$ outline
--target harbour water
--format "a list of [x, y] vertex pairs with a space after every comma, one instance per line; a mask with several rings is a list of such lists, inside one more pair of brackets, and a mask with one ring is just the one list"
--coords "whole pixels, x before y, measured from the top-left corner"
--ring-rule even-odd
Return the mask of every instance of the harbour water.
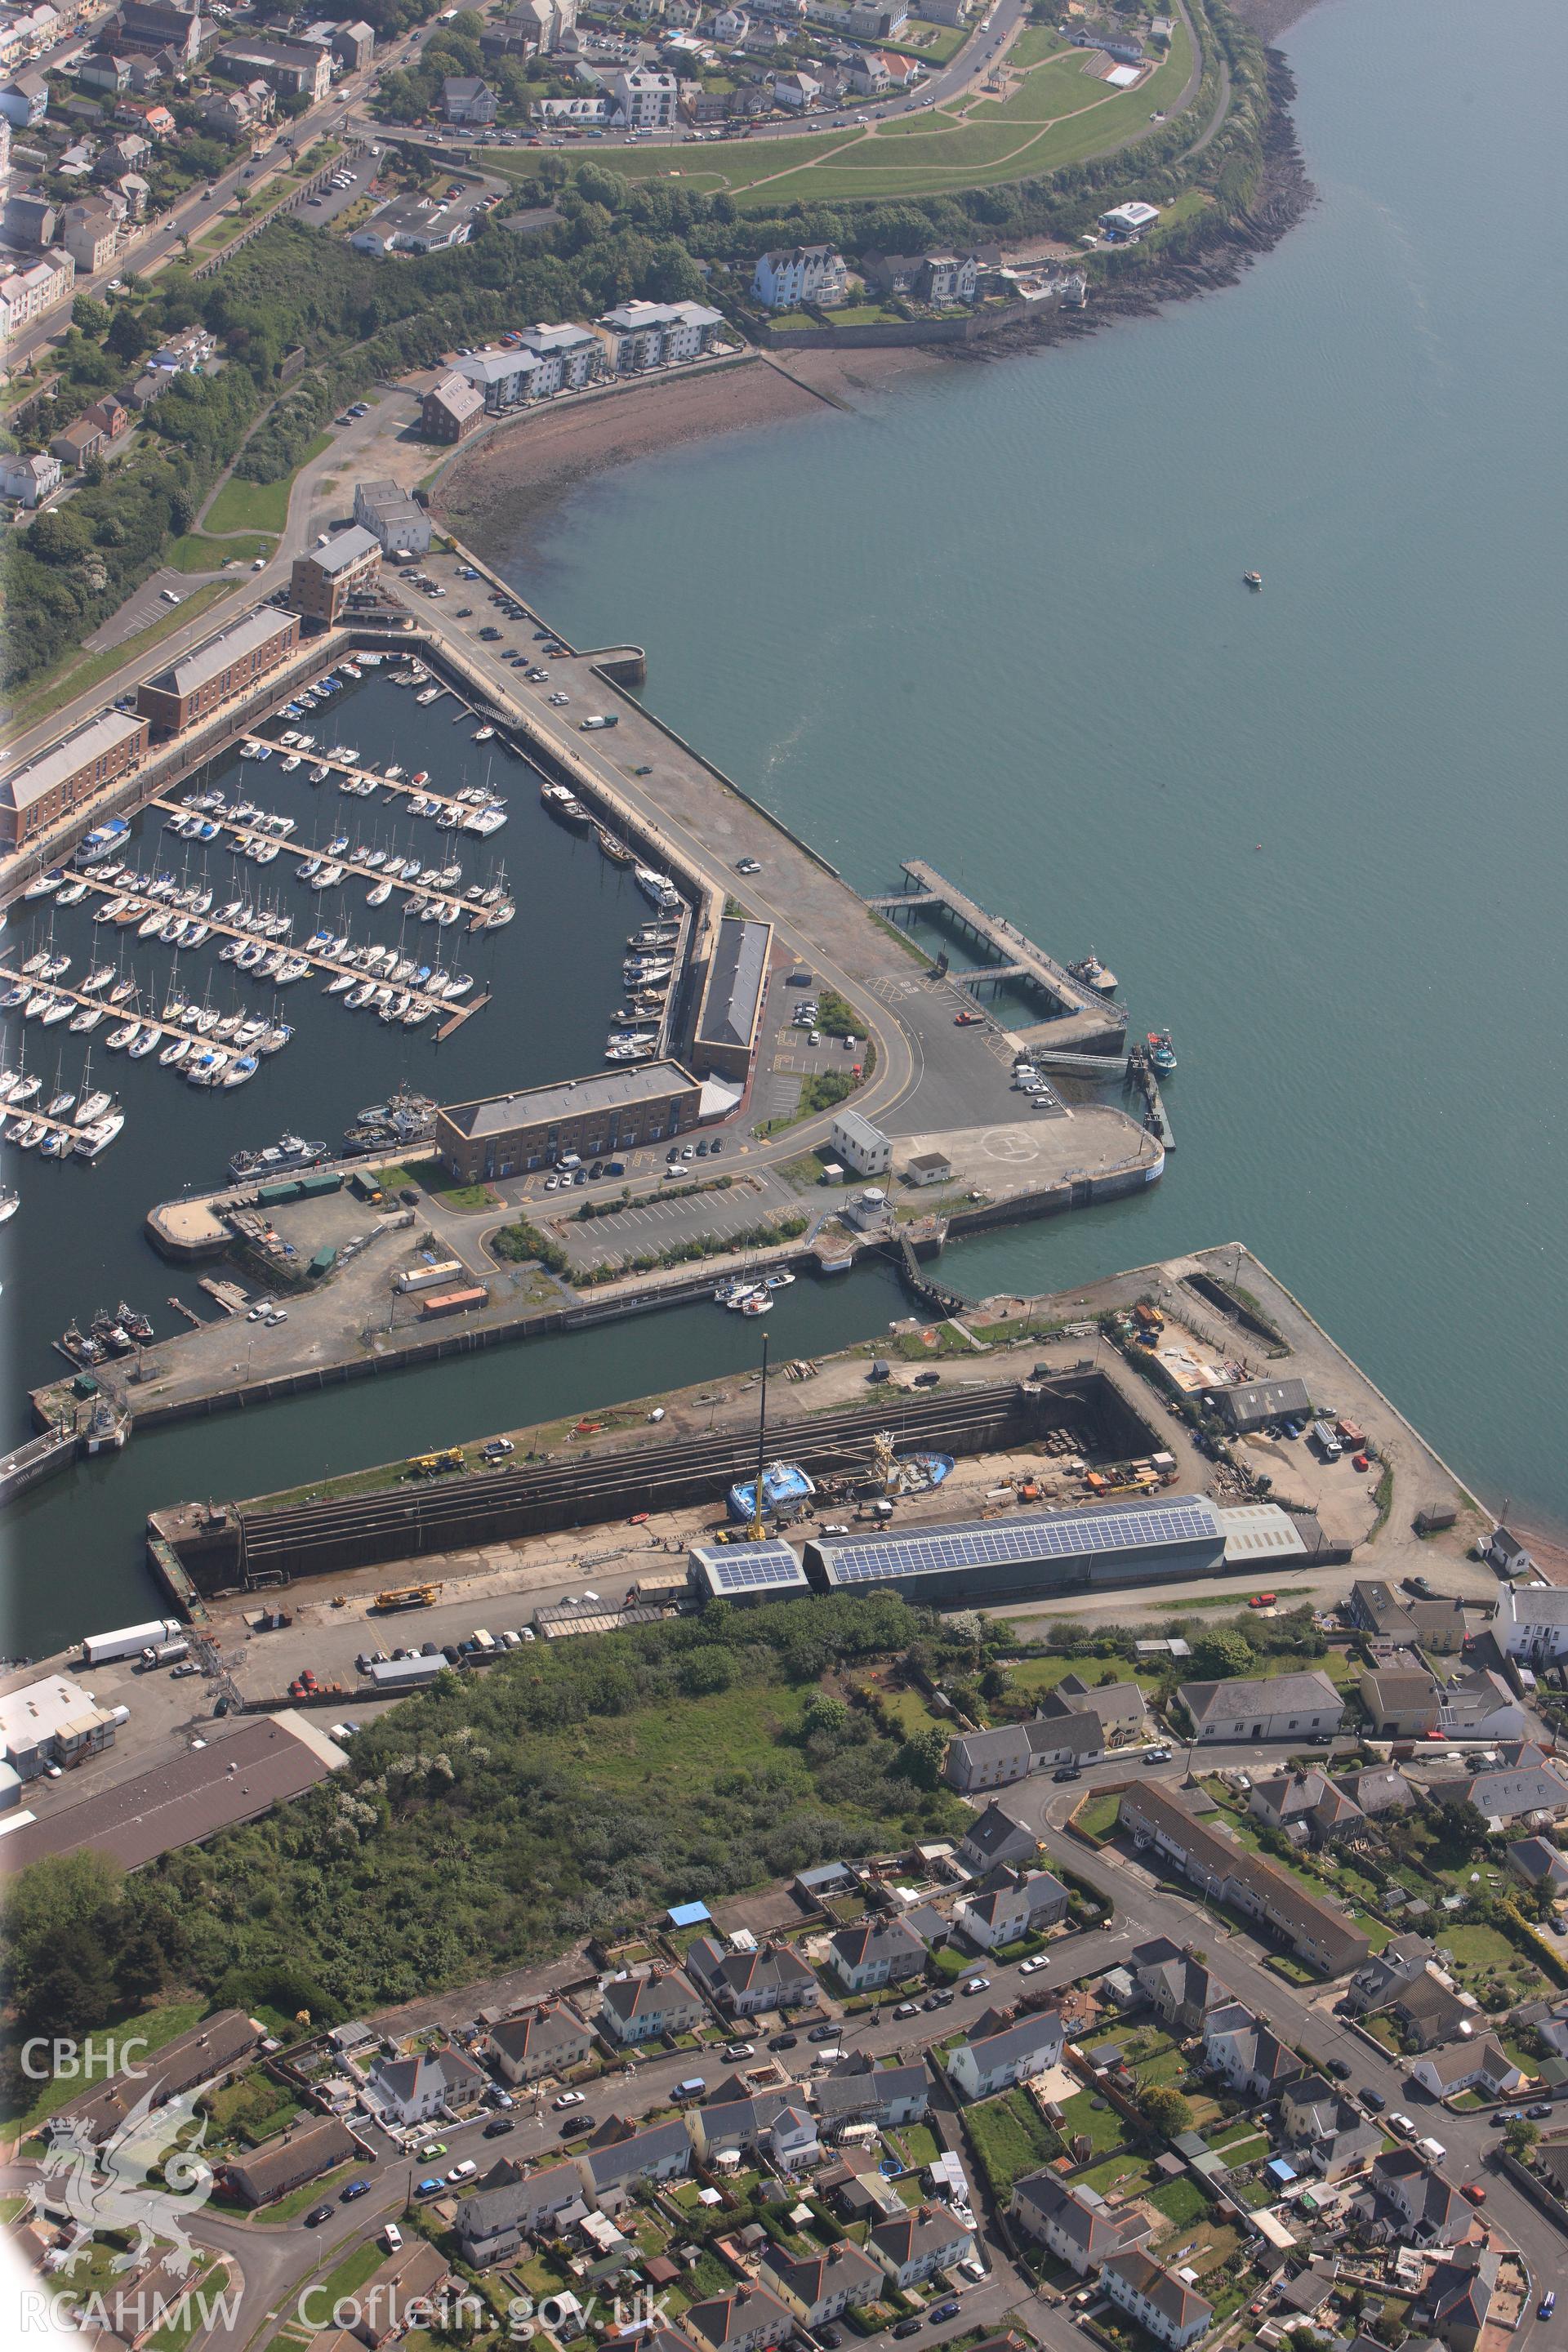
[[[1555, 424], [1568, 347], [1561, 250], [1533, 225], [1553, 165], [1568, 26], [1548, 0], [1498, 0], [1487, 44], [1511, 69], [1478, 74], [1474, 16], [1450, 0], [1331, 0], [1287, 37], [1318, 209], [1234, 291], [1055, 352], [906, 378], [852, 417], [829, 414], [689, 448], [581, 490], [504, 566], [578, 642], [645, 641], [650, 704], [869, 889], [918, 853], [1061, 954], [1096, 947], [1120, 975], [1135, 1028], [1172, 1027], [1182, 1066], [1168, 1093], [1182, 1148], [1150, 1196], [955, 1249], [946, 1270], [965, 1290], [1043, 1289], [1232, 1234], [1245, 1236], [1488, 1498], [1568, 1524], [1561, 1404], [1565, 1264], [1560, 1061], [1568, 963], [1559, 901], [1567, 841], [1556, 716], [1565, 496]], [[496, 946], [498, 999], [445, 1046], [347, 1014], [303, 982], [286, 1005], [300, 1036], [248, 1087], [216, 1098], [112, 1056], [128, 1127], [96, 1170], [26, 1167], [25, 1212], [0, 1232], [11, 1412], [67, 1317], [128, 1296], [163, 1325], [177, 1278], [140, 1239], [148, 1202], [219, 1175], [231, 1149], [289, 1128], [328, 1137], [402, 1076], [448, 1097], [595, 1066], [623, 937], [641, 910], [626, 877], [542, 818], [520, 776], [509, 779], [513, 820], [483, 851], [504, 857], [521, 913]], [[142, 1607], [140, 1525], [157, 1501], [247, 1492], [746, 1363], [755, 1336], [700, 1307], [145, 1437], [24, 1497], [5, 1531], [16, 1599], [7, 1645], [35, 1651]], [[369, 755], [481, 776], [486, 747], [382, 685], [338, 706], [338, 730]], [[771, 1323], [774, 1351], [813, 1352], [877, 1328], [903, 1303], [889, 1279], [870, 1272], [785, 1293]], [[245, 784], [268, 807], [286, 802], [276, 759]], [[48, 1084], [61, 1032], [29, 1028], [29, 1050]], [[351, 833], [369, 806], [321, 793]]]

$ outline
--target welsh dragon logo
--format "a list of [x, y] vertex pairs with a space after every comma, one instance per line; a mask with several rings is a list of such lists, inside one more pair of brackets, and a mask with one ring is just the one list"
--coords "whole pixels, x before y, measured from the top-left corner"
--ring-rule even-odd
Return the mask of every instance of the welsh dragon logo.
[[179, 2095], [154, 2108], [151, 2090], [131, 2109], [108, 2140], [95, 2147], [88, 2125], [75, 2118], [57, 2126], [28, 2196], [34, 2211], [63, 2212], [73, 2231], [58, 2268], [67, 2274], [85, 2257], [96, 2234], [110, 2231], [132, 2232], [132, 2242], [110, 2265], [116, 2273], [141, 2267], [159, 2253], [173, 2273], [183, 2277], [195, 2267], [198, 2254], [187, 2233], [186, 2221], [205, 2205], [214, 2186], [213, 2171], [201, 2152], [207, 2125], [195, 2117], [194, 2095]]

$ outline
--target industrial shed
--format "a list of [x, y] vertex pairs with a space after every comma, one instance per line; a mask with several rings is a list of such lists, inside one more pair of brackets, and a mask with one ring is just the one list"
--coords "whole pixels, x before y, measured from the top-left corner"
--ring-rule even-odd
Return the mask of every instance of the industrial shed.
[[795, 1596], [810, 1590], [798, 1553], [788, 1542], [773, 1538], [754, 1541], [692, 1547], [688, 1555], [688, 1576], [692, 1590], [702, 1599], [721, 1597], [738, 1604]]
[[1258, 1429], [1276, 1420], [1310, 1417], [1311, 1401], [1306, 1384], [1297, 1377], [1275, 1381], [1248, 1382], [1217, 1392], [1216, 1407], [1234, 1433], [1242, 1433]]
[[1024, 1598], [1104, 1585], [1205, 1573], [1221, 1565], [1226, 1538], [1218, 1513], [1205, 1496], [1185, 1496], [1073, 1511], [1029, 1509], [1006, 1519], [935, 1524], [909, 1534], [814, 1539], [805, 1547], [805, 1570], [815, 1589], [829, 1591], [890, 1584], [907, 1598], [930, 1604]]

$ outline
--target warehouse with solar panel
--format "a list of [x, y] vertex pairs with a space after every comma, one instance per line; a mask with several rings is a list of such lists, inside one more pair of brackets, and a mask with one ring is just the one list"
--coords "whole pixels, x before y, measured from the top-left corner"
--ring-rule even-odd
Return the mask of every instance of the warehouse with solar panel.
[[1078, 1510], [1027, 1510], [994, 1519], [922, 1525], [907, 1534], [877, 1533], [814, 1538], [804, 1547], [804, 1569], [813, 1589], [828, 1592], [889, 1586], [912, 1602], [940, 1607], [1041, 1597], [1090, 1588], [1197, 1575], [1220, 1568], [1227, 1538], [1222, 1517], [1206, 1496], [1194, 1496]]
[[800, 1596], [810, 1590], [798, 1552], [787, 1542], [777, 1537], [752, 1540], [693, 1546], [688, 1553], [688, 1574], [689, 1588], [702, 1600], [722, 1598], [738, 1604]]

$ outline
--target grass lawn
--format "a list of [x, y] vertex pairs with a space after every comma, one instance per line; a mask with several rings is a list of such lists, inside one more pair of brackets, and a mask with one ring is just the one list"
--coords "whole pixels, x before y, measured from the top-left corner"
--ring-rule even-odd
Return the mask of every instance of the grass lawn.
[[879, 1695], [882, 1706], [910, 1732], [924, 1730], [939, 1718], [918, 1692], [906, 1689], [879, 1687]]
[[300, 2112], [300, 2102], [258, 2069], [252, 2069], [233, 2084], [213, 2092], [205, 2103], [217, 2137], [253, 2147], [285, 2128]]
[[1016, 2179], [1046, 2163], [1061, 2151], [1058, 2137], [1023, 2090], [1016, 2090], [966, 2109], [964, 2119], [973, 2147], [994, 2198], [1005, 2204]]
[[[207, 2003], [199, 2000], [166, 2005], [124, 2021], [114, 2029], [115, 2038], [122, 2042], [143, 2038], [147, 2045], [145, 2055], [152, 2055], [196, 2024], [206, 2012]], [[54, 2079], [38, 2084], [29, 2106], [7, 2111], [5, 2119], [19, 2138], [25, 2137], [85, 2087], [81, 2080]]]
[[[198, 2330], [205, 2326], [203, 2315], [204, 2300], [222, 2294], [230, 2278], [226, 2263], [207, 2261], [207, 2266], [200, 2269], [185, 2283], [193, 2290], [190, 2302], [184, 2306], [182, 2315], [156, 2331], [148, 2340], [148, 2352], [183, 2352]], [[205, 2302], [206, 2310], [214, 2309], [210, 2301]]]
[[1170, 2180], [1151, 2193], [1149, 2200], [1176, 2228], [1184, 2227], [1205, 2215], [1209, 2210], [1209, 2200], [1194, 2181], [1184, 2177]]
[[482, 1182], [447, 1188], [432, 1185], [426, 1187], [431, 1196], [446, 1208], [460, 1212], [479, 1212], [502, 1205], [499, 1196], [493, 1193], [486, 1184]]
[[[1026, 71], [1021, 86], [1007, 98], [923, 111], [862, 128], [853, 123], [803, 138], [750, 138], [728, 141], [700, 163], [670, 161], [668, 148], [611, 150], [582, 159], [637, 180], [669, 177], [702, 190], [728, 189], [748, 209], [772, 210], [787, 202], [875, 201], [1005, 183], [1052, 171], [1158, 129], [1150, 116], [1174, 104], [1189, 78], [1194, 50], [1184, 25], [1178, 26], [1168, 57], [1139, 89], [1119, 93], [1083, 71], [1084, 53], [1055, 47]], [[490, 159], [490, 168], [526, 173], [533, 159], [502, 154]]]
[[253, 534], [216, 540], [194, 531], [174, 541], [166, 551], [165, 562], [170, 567], [185, 573], [217, 570], [228, 562], [250, 564], [258, 556], [270, 556], [275, 543], [272, 539]]
[[1484, 1924], [1438, 1927], [1436, 1931], [1439, 1941], [1453, 1956], [1456, 1975], [1463, 1990], [1477, 1991], [1483, 1983], [1499, 1979], [1509, 1987], [1509, 2006], [1521, 2000], [1535, 1998], [1552, 1990], [1541, 1969], [1515, 1948], [1499, 1930]]
[[205, 583], [184, 596], [180, 606], [163, 613], [147, 627], [113, 647], [88, 655], [69, 656], [44, 677], [34, 681], [7, 709], [8, 738], [38, 723], [66, 703], [91, 688], [201, 614], [209, 605], [230, 593], [237, 583], [237, 578]]
[[1072, 1817], [1077, 1827], [1091, 1837], [1107, 1838], [1114, 1832], [1119, 1814], [1120, 1796], [1111, 1794], [1096, 1796], [1080, 1808]]
[[296, 2189], [279, 2200], [255, 2212], [254, 2219], [259, 2224], [275, 2225], [291, 2221], [321, 2201], [331, 2201], [356, 2168], [354, 2165], [345, 2163]]
[[385, 2251], [376, 2237], [354, 2247], [321, 2284], [312, 2305], [315, 2310], [329, 2311], [339, 2297], [353, 2294], [369, 2279], [386, 2258]]
[[1076, 1674], [1090, 1685], [1097, 1685], [1109, 1671], [1117, 1679], [1137, 1681], [1147, 1695], [1157, 1688], [1160, 1677], [1153, 1672], [1133, 1670], [1120, 1660], [1089, 1656], [1053, 1656], [1005, 1659], [1003, 1664], [1014, 1688], [1020, 1694], [1033, 1699], [1042, 1692], [1054, 1689], [1068, 1674]]
[[897, 2137], [911, 2166], [924, 2166], [935, 2161], [939, 2153], [937, 2142], [928, 2126], [919, 2124], [900, 2127]]
[[1151, 2165], [1143, 2158], [1127, 2152], [1112, 2155], [1073, 2176], [1073, 2186], [1092, 2188], [1107, 2200], [1124, 2200], [1143, 2195], [1154, 2178]]
[[1127, 2128], [1115, 2110], [1103, 2099], [1096, 2106], [1097, 2095], [1086, 2088], [1062, 2104], [1063, 2134], [1069, 2143], [1081, 2136], [1089, 2138], [1093, 2154], [1098, 2156], [1121, 2147]]
[[289, 494], [299, 470], [331, 446], [331, 434], [322, 432], [309, 445], [293, 474], [265, 485], [233, 476], [217, 493], [202, 520], [206, 536], [254, 531], [280, 533], [286, 524]]

